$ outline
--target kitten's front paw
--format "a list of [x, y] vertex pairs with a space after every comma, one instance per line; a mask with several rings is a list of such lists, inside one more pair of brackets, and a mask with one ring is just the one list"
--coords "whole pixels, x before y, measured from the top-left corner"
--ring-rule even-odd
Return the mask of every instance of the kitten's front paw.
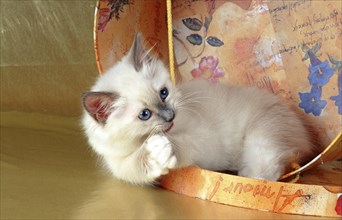
[[176, 167], [177, 160], [174, 154], [173, 155], [173, 150], [170, 142], [167, 138], [167, 137], [159, 135], [154, 135], [147, 140], [146, 146], [147, 154], [148, 152], [147, 159], [147, 174], [149, 178], [154, 179], [166, 174], [170, 171], [168, 170]]

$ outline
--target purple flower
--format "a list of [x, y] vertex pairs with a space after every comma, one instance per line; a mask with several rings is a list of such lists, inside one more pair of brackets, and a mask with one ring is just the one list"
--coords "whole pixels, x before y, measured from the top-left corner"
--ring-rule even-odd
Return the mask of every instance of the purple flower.
[[338, 112], [341, 116], [342, 114], [342, 61], [340, 61], [336, 59], [331, 56], [329, 56], [329, 59], [331, 63], [332, 63], [335, 70], [337, 70], [338, 78], [338, 95], [329, 97], [331, 100], [335, 101], [335, 105], [336, 105], [338, 109]]
[[202, 58], [199, 64], [199, 67], [192, 70], [191, 72], [192, 76], [196, 79], [205, 79], [215, 83], [216, 82], [218, 82], [218, 78], [222, 77], [224, 76], [224, 72], [220, 69], [217, 67], [219, 62], [218, 58], [213, 56], [208, 56]]
[[310, 92], [308, 93], [299, 93], [300, 98], [301, 102], [299, 103], [299, 107], [303, 109], [304, 109], [305, 113], [311, 113], [315, 116], [319, 116], [324, 108], [326, 107], [327, 103], [325, 100], [321, 100], [322, 90], [322, 89], [319, 85], [315, 84], [312, 87]]
[[317, 85], [322, 86], [328, 83], [330, 78], [332, 77], [334, 73], [334, 69], [330, 67], [330, 65], [328, 61], [326, 61], [314, 66], [315, 65], [310, 65], [309, 68], [310, 72], [308, 78], [311, 86], [312, 85], [317, 84]]
[[342, 76], [341, 67], [338, 71], [338, 95], [334, 96], [331, 96], [330, 99], [334, 101], [335, 101], [335, 105], [336, 105], [338, 109], [338, 112], [341, 116], [342, 114]]
[[338, 114], [342, 115], [342, 93], [338, 94], [340, 95], [335, 96], [331, 96], [330, 99], [334, 101], [335, 101], [335, 105], [337, 106], [338, 110]]

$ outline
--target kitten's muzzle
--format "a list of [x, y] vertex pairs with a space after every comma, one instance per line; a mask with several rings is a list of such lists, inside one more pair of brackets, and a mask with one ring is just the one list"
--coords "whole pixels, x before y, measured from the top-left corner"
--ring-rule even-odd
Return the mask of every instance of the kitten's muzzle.
[[166, 132], [170, 131], [174, 124], [172, 121], [169, 126], [170, 127], [168, 127], [163, 131]]
[[171, 109], [167, 109], [169, 110], [165, 110], [162, 114], [162, 118], [167, 122], [172, 122], [175, 117], [175, 114], [173, 110]]
[[166, 105], [159, 105], [159, 110], [160, 110], [158, 115], [167, 122], [172, 122], [175, 117], [175, 113], [173, 109], [170, 108]]

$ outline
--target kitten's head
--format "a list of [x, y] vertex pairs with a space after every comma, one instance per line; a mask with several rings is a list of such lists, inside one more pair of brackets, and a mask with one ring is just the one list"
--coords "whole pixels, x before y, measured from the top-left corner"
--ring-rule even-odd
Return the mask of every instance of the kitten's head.
[[175, 100], [177, 96], [177, 92], [172, 85], [168, 72], [161, 60], [153, 58], [150, 54], [151, 49], [147, 51], [144, 48], [142, 39], [140, 34], [136, 34], [131, 48], [128, 54], [118, 63], [98, 79], [91, 91], [83, 94], [82, 99], [83, 105], [87, 113], [85, 117], [85, 126], [96, 127], [114, 137], [137, 139], [145, 138], [153, 132], [167, 132], [173, 127], [173, 120], [176, 116], [175, 105]]

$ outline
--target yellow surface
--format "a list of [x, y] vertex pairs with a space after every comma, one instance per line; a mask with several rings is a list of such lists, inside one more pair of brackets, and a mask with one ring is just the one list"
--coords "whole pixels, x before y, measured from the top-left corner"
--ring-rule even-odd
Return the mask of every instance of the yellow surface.
[[29, 111], [70, 116], [80, 115], [81, 105], [79, 105], [80, 93], [90, 86], [98, 74], [93, 47], [93, 23], [96, 0], [38, 1], [29, 0], [21, 1], [1, 0], [0, 4], [1, 24], [0, 40], [1, 56], [0, 62], [1, 82], [1, 110], [12, 110]]
[[80, 93], [87, 90], [97, 75], [93, 45], [93, 24], [95, 0], [43, 1], [1, 1], [1, 41], [0, 61], [1, 75], [1, 161], [1, 184], [0, 219], [82, 219], [125, 218], [174, 219], [178, 218], [235, 219], [267, 219], [315, 219], [310, 217], [283, 215], [239, 208], [231, 207], [191, 198], [158, 188], [138, 187], [117, 181], [102, 171], [96, 157], [89, 148], [79, 128], [80, 102]]
[[48, 219], [67, 219], [71, 218], [82, 219], [124, 218], [175, 219], [179, 218], [186, 219], [204, 218], [209, 219], [249, 219], [273, 219], [314, 219], [310, 217], [290, 215], [283, 215], [222, 205], [181, 195], [159, 188], [133, 186], [119, 181], [100, 171], [100, 167], [95, 156], [87, 146], [84, 138], [78, 127], [78, 119], [74, 117], [70, 118], [64, 117], [31, 113], [3, 112], [1, 116], [1, 219], [37, 219], [41, 218]]

